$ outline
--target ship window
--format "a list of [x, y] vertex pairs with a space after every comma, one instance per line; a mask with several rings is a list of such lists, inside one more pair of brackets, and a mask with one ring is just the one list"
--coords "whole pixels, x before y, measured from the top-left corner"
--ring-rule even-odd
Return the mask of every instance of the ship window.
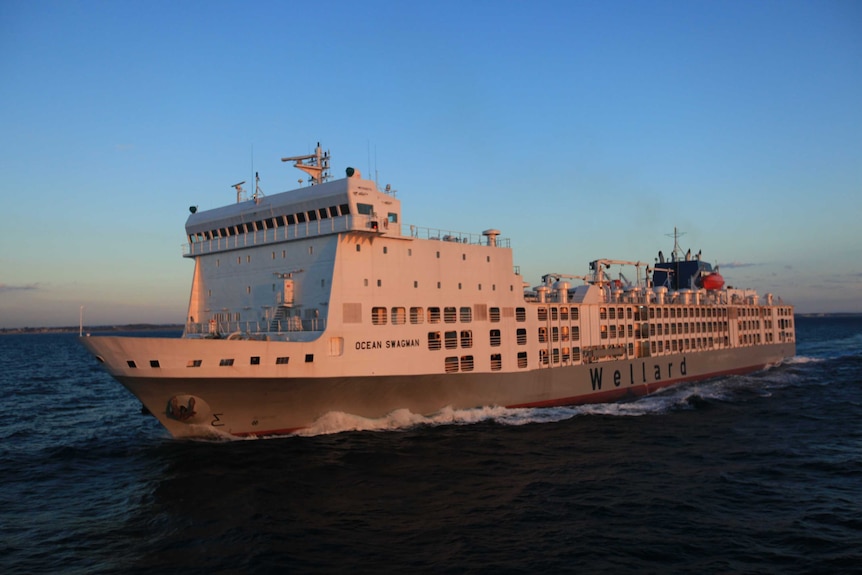
[[276, 364], [279, 365], [284, 365], [289, 363], [289, 357], [277, 357], [276, 360]]
[[440, 323], [441, 320], [440, 309], [439, 307], [428, 307], [428, 323]]
[[366, 215], [373, 215], [373, 205], [361, 203], [357, 203], [357, 210], [359, 214]]
[[157, 360], [150, 360], [150, 367], [153, 368], [159, 368], [160, 366], [159, 361]]
[[579, 308], [577, 308], [573, 307], [572, 309], [571, 307], [571, 320], [575, 321], [579, 319]]
[[552, 359], [553, 363], [560, 363], [560, 351], [557, 347], [552, 350]]
[[466, 356], [462, 356], [460, 361], [461, 371], [473, 371], [474, 367], [474, 360], [473, 356], [470, 355]]
[[445, 345], [446, 349], [452, 349], [457, 348], [458, 341], [457, 338], [457, 331], [446, 331], [445, 334]]
[[539, 350], [540, 363], [546, 366], [549, 362], [548, 354], [548, 350], [544, 349]]
[[548, 317], [547, 308], [541, 307], [537, 309], [538, 315], [538, 320], [541, 321], [547, 321]]
[[468, 323], [472, 321], [472, 308], [468, 307], [460, 307], [460, 322]]
[[387, 311], [385, 307], [372, 307], [372, 321], [373, 325], [385, 325], [387, 322]]
[[319, 215], [321, 219], [325, 219], [329, 217], [328, 213], [327, 208], [319, 208], [318, 211], [318, 215]]
[[558, 308], [554, 307], [552, 307], [550, 311], [551, 311], [551, 319], [555, 321], [558, 320]]
[[498, 371], [502, 369], [502, 365], [501, 354], [491, 354], [491, 371]]
[[418, 288], [418, 281], [416, 280], [415, 279], [413, 283], [414, 287], [414, 288]]
[[527, 321], [526, 320], [526, 313], [525, 308], [519, 307], [515, 309], [516, 315], [516, 321], [521, 322]]
[[296, 219], [298, 223], [305, 223], [306, 221], [306, 217], [305, 213], [297, 213], [296, 215]]
[[437, 350], [441, 349], [441, 335], [439, 331], [437, 332], [428, 332], [428, 346], [429, 350]]
[[258, 356], [251, 356], [250, 359], [250, 365], [259, 365], [260, 363], [260, 357]]
[[310, 221], [315, 221], [318, 219], [317, 214], [314, 210], [309, 210], [307, 213], [309, 222]]
[[490, 346], [496, 347], [501, 345], [501, 333], [499, 329], [490, 330]]
[[383, 254], [388, 254], [388, 248], [389, 247], [385, 246], [383, 248]]
[[555, 342], [559, 341], [559, 328], [555, 326], [553, 327], [552, 328], [552, 341]]
[[136, 367], [136, 363], [132, 360], [127, 360], [127, 364], [129, 368], [135, 369]]
[[561, 308], [560, 309], [560, 319], [564, 321], [568, 320], [568, 309], [567, 307], [563, 307]]
[[391, 320], [393, 325], [402, 325], [406, 323], [406, 311], [404, 307], [393, 307], [391, 310]]
[[305, 363], [312, 363], [314, 360], [314, 354], [306, 354], [305, 357]]
[[600, 319], [607, 319], [607, 308], [603, 307], [601, 307], [600, 310]]
[[496, 307], [491, 307], [489, 311], [490, 311], [490, 321], [493, 322], [499, 322], [500, 320], [500, 308]]
[[616, 319], [616, 312], [615, 308], [610, 308], [609, 313], [609, 319]]
[[543, 343], [547, 341], [547, 334], [546, 327], [539, 327], [538, 330], [538, 342]]
[[472, 348], [472, 330], [463, 330], [460, 335], [461, 339], [461, 348]]
[[391, 223], [396, 223], [398, 222], [398, 218], [397, 213], [388, 213], [388, 221]]
[[444, 365], [446, 373], [453, 373], [458, 371], [458, 366], [459, 362], [458, 357], [446, 357]]
[[581, 360], [580, 359], [580, 349], [579, 347], [576, 347], [572, 348], [572, 361], [576, 362]]
[[350, 213], [349, 204], [341, 204], [340, 207], [340, 212], [342, 216], [347, 215]]
[[230, 358], [228, 359], [221, 359], [219, 365], [222, 366], [232, 366], [234, 362], [234, 359]]
[[447, 323], [454, 323], [456, 320], [456, 307], [444, 307], [444, 321]]
[[527, 342], [527, 330], [524, 328], [519, 328], [516, 332], [516, 340], [518, 345], [525, 345]]
[[361, 251], [361, 247], [360, 244], [356, 244], [356, 252], [360, 252]]
[[328, 208], [329, 216], [333, 218], [334, 218], [338, 216], [338, 210], [337, 206], [331, 206]]
[[528, 361], [527, 352], [518, 352], [517, 357], [517, 364], [519, 368], [526, 368], [528, 365]]
[[288, 225], [294, 225], [296, 224], [296, 220], [294, 215], [293, 214], [289, 214], [285, 216], [287, 217], [286, 218]]
[[572, 340], [577, 342], [580, 338], [579, 331], [579, 327], [577, 326], [573, 326], [572, 329]]
[[202, 364], [202, 360], [198, 359], [194, 360], [189, 360], [187, 364], [187, 367], [192, 368], [200, 367]]
[[424, 317], [423, 308], [419, 307], [410, 307], [410, 324], [419, 324], [423, 323]]

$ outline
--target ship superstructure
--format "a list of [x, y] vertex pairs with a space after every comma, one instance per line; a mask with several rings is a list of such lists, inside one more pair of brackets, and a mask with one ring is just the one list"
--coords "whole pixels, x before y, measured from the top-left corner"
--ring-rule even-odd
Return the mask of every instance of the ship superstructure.
[[493, 405], [512, 407], [564, 405], [641, 395], [675, 383], [758, 370], [795, 355], [794, 309], [771, 295], [726, 287], [716, 269], [676, 248], [667, 260], [661, 254], [654, 264], [610, 259], [594, 259], [586, 276], [548, 273], [536, 287], [526, 283], [514, 263], [510, 242], [493, 228], [480, 233], [462, 233], [402, 224], [400, 201], [389, 187], [383, 190], [348, 167], [345, 178], [329, 181], [329, 155], [317, 147], [314, 154], [285, 158], [310, 175], [309, 187], [267, 196], [258, 189], [248, 200], [237, 183], [237, 203], [206, 211], [193, 209], [185, 227], [188, 241], [183, 254], [196, 262], [183, 339], [100, 337], [83, 338], [85, 345], [175, 436], [274, 434], [305, 428], [330, 411], [377, 418], [399, 408], [427, 415], [445, 407], [466, 408]]

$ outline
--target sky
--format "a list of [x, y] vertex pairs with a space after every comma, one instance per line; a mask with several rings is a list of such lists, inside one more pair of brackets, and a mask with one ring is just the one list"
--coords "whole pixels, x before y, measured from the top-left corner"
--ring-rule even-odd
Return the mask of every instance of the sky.
[[587, 274], [589, 260], [607, 258], [653, 262], [658, 251], [671, 252], [673, 228], [681, 230], [681, 244], [719, 267], [728, 285], [773, 293], [803, 312], [862, 312], [862, 3], [855, 0], [514, 1], [510, 0], [312, 2], [3, 0], [0, 11], [0, 328], [77, 325], [83, 305], [84, 324], [182, 323], [188, 303], [194, 261], [181, 257], [189, 205], [209, 209], [236, 201], [232, 184], [259, 173], [264, 194], [294, 189], [301, 174], [279, 158], [311, 152], [317, 142], [330, 151], [336, 178], [350, 165], [397, 191], [406, 224], [473, 233], [496, 227], [510, 240], [524, 279], [536, 286], [544, 272]]

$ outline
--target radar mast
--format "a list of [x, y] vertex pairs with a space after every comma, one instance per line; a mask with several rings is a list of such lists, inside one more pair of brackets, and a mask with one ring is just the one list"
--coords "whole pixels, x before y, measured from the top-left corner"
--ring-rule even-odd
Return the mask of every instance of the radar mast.
[[288, 157], [282, 158], [282, 162], [295, 162], [294, 166], [310, 175], [309, 182], [313, 185], [322, 183], [331, 177], [329, 171], [329, 164], [330, 154], [328, 150], [323, 154], [319, 141], [314, 154]]

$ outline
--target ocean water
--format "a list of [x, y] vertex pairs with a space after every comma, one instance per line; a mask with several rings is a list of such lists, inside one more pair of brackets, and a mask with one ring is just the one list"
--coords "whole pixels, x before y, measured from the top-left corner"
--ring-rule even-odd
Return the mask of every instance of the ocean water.
[[862, 318], [798, 318], [798, 356], [771, 371], [677, 387], [633, 402], [542, 410], [479, 410], [443, 412], [430, 419], [399, 411], [377, 422], [334, 413], [303, 436], [231, 441], [173, 440], [150, 416], [142, 415], [137, 401], [109, 377], [70, 334], [0, 335], [0, 573], [192, 573], [353, 573], [376, 572], [475, 573], [862, 573]]

